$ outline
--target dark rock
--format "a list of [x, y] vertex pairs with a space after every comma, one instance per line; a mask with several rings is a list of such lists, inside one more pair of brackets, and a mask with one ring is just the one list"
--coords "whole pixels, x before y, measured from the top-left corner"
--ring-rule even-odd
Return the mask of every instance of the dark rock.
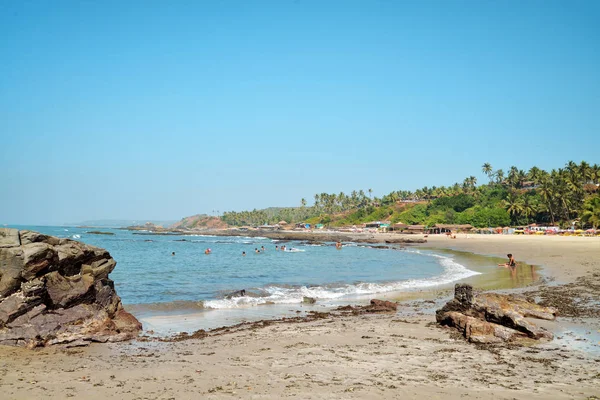
[[553, 339], [552, 333], [529, 322], [524, 317], [529, 317], [553, 320], [556, 315], [556, 310], [538, 305], [518, 296], [492, 293], [485, 293], [474, 296], [472, 286], [457, 284], [455, 288], [455, 297], [447, 303], [440, 309], [436, 311], [436, 319], [439, 324], [457, 328], [469, 341], [481, 343], [492, 343], [500, 341], [514, 341], [525, 338], [540, 339]]
[[36, 296], [43, 296], [46, 292], [45, 283], [41, 278], [37, 278], [32, 280], [28, 281], [22, 283], [20, 289], [23, 294], [27, 297]]
[[114, 289], [114, 283], [107, 277], [117, 264], [105, 250], [67, 239], [60, 239], [30, 231], [20, 231], [3, 228], [0, 232], [0, 326], [0, 344], [32, 347], [56, 344], [85, 345], [91, 341], [102, 342], [127, 340], [136, 337], [141, 329], [141, 325], [134, 316], [124, 310], [119, 297]]
[[397, 310], [398, 304], [393, 302], [375, 299], [372, 299], [369, 306], [365, 306], [364, 309], [367, 312], [375, 313], [384, 312], [394, 312]]
[[513, 329], [489, 322], [457, 312], [452, 311], [445, 314], [442, 325], [453, 326], [459, 330], [470, 342], [479, 343], [496, 343], [500, 342], [511, 341], [518, 337], [522, 339], [525, 335]]
[[231, 299], [234, 297], [242, 297], [246, 296], [246, 290], [244, 289], [239, 290], [234, 292], [232, 292], [226, 295], [225, 296], [226, 299]]
[[90, 290], [94, 283], [94, 278], [91, 274], [79, 275], [68, 277], [64, 277], [55, 271], [50, 273], [46, 276], [46, 289], [53, 305], [57, 308], [63, 308], [86, 295]]
[[58, 266], [58, 258], [51, 245], [44, 243], [29, 243], [31, 244], [22, 245], [24, 267], [21, 273], [21, 277], [25, 280], [29, 280], [35, 278], [38, 274], [43, 273], [49, 269], [51, 265]]
[[455, 284], [455, 294], [454, 299], [463, 304], [467, 305], [471, 305], [473, 300], [473, 289], [471, 285], [465, 284]]
[[23, 256], [23, 250], [19, 247], [14, 248], [0, 248], [0, 299], [11, 294], [18, 289], [21, 283], [21, 273], [24, 267]]
[[60, 239], [58, 238], [42, 234], [37, 232], [24, 230], [26, 231], [19, 231], [20, 240], [22, 245], [26, 245], [26, 244], [43, 242], [54, 246], [60, 244]]
[[120, 300], [116, 293], [111, 286], [105, 283], [99, 281], [95, 283], [96, 300], [95, 302], [105, 309], [110, 317], [113, 317], [119, 308], [120, 304]]
[[[117, 328], [118, 332], [126, 333], [132, 331], [141, 331], [142, 325], [133, 315], [127, 312], [121, 308], [116, 313], [113, 321]], [[109, 341], [111, 340], [109, 337]]]
[[25, 324], [30, 324], [32, 319], [43, 313], [46, 309], [46, 304], [40, 304], [32, 309], [16, 318], [10, 323], [9, 322], [8, 327], [13, 328], [21, 326]]
[[0, 327], [5, 325], [17, 317], [27, 312], [42, 302], [41, 298], [37, 297], [26, 297], [21, 293], [14, 293], [14, 294], [4, 299], [0, 304]]

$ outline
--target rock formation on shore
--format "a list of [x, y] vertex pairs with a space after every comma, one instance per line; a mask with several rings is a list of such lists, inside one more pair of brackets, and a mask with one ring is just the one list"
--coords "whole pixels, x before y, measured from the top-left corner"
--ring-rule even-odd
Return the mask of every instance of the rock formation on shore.
[[553, 339], [552, 333], [531, 323], [526, 317], [549, 320], [556, 319], [556, 310], [549, 307], [543, 307], [528, 301], [524, 297], [515, 295], [505, 295], [493, 293], [486, 293], [474, 295], [472, 286], [464, 284], [456, 284], [454, 298], [436, 312], [436, 320], [441, 325], [454, 327], [460, 331], [468, 341], [478, 343], [487, 343], [510, 342], [526, 339]]
[[31, 231], [0, 228], [0, 344], [33, 347], [65, 343], [73, 345], [84, 345], [90, 342], [122, 341], [136, 337], [141, 329], [141, 325], [134, 316], [124, 310], [119, 297], [115, 292], [113, 281], [107, 277], [117, 264], [106, 250], [67, 239], [61, 239]]

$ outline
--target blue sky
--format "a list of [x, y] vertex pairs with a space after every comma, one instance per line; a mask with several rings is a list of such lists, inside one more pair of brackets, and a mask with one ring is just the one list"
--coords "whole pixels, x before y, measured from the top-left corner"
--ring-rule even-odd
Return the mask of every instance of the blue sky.
[[59, 224], [94, 219], [177, 219], [194, 213], [298, 205], [302, 196], [311, 201], [314, 193], [373, 189], [377, 197], [394, 190], [451, 184], [473, 174], [482, 180], [481, 165], [488, 161], [496, 168], [560, 167], [570, 160], [600, 163], [600, 2], [592, 1], [156, 1], [29, 1], [0, 3], [0, 224]]

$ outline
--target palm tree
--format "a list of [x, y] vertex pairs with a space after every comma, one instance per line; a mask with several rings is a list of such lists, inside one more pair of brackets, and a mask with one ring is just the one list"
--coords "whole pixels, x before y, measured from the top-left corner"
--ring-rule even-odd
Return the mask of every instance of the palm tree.
[[550, 215], [552, 224], [555, 225], [554, 209], [553, 205], [554, 195], [554, 190], [551, 179], [545, 174], [542, 179], [540, 189], [540, 193], [541, 197], [544, 202], [546, 208]]
[[598, 164], [594, 164], [591, 168], [591, 174], [590, 172], [591, 179], [594, 184], [598, 184], [600, 181], [600, 167]]
[[535, 166], [533, 166], [528, 172], [528, 177], [536, 186], [539, 182], [539, 180], [541, 177], [542, 170]]
[[490, 180], [490, 184], [492, 181], [492, 175], [493, 169], [491, 165], [492, 164], [485, 162], [482, 166], [482, 172], [487, 175]]
[[533, 201], [531, 196], [526, 196], [523, 198], [522, 211], [522, 215], [528, 219], [528, 222], [531, 216], [535, 215], [538, 209], [537, 204]]
[[594, 229], [600, 226], [600, 196], [594, 196], [586, 201], [583, 205], [583, 211], [582, 209], [581, 219], [585, 222], [591, 224]]
[[583, 179], [584, 183], [588, 183], [592, 176], [592, 169], [588, 162], [582, 161], [579, 166], [579, 173]]
[[307, 203], [306, 199], [304, 198], [301, 199], [301, 204], [303, 208], [306, 207]]
[[368, 189], [369, 197], [371, 198], [373, 190], [370, 188]]
[[470, 185], [472, 189], [474, 189], [477, 182], [477, 181], [476, 177], [472, 176], [471, 176], [468, 178], [469, 184]]
[[504, 180], [504, 172], [502, 169], [498, 169], [494, 174], [496, 178], [496, 182], [500, 184], [502, 184]]
[[575, 162], [571, 161], [570, 161], [566, 164], [566, 168], [569, 172], [574, 171], [579, 169], [577, 164]]
[[513, 217], [513, 221], [519, 215], [523, 213], [524, 209], [524, 200], [514, 191], [510, 191], [507, 199], [503, 201], [503, 203], [509, 213]]
[[509, 172], [507, 176], [508, 182], [510, 187], [515, 188], [518, 186], [518, 173], [519, 171], [517, 167], [513, 166], [511, 166], [509, 170]]

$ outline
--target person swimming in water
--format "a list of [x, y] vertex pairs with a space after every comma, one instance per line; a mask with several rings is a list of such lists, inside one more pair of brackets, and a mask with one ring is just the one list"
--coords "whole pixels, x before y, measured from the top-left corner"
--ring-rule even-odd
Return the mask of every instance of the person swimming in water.
[[264, 246], [261, 246], [261, 252], [265, 252], [265, 250]]
[[244, 250], [242, 253], [242, 256], [246, 256], [246, 252]]
[[210, 252], [212, 252], [210, 248], [207, 248], [205, 251], [206, 256], [207, 255], [212, 253]]
[[260, 253], [260, 249], [259, 251], [258, 248], [255, 248], [255, 253], [258, 254]]

